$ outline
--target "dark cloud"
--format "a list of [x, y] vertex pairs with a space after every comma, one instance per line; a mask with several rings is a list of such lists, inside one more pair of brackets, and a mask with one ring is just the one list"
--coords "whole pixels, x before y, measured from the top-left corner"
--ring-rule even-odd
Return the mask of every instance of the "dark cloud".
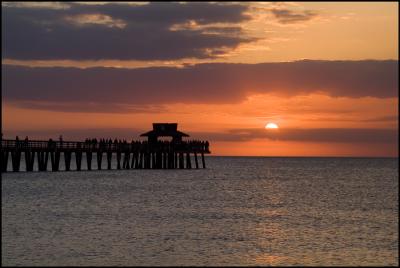
[[316, 12], [308, 10], [306, 10], [302, 12], [297, 12], [287, 9], [271, 9], [272, 14], [277, 18], [279, 23], [286, 24], [290, 24], [308, 21], [318, 16]]
[[[329, 117], [324, 116], [318, 117], [308, 118], [307, 121], [326, 122], [379, 122], [377, 123], [382, 122], [386, 123], [389, 122], [394, 123], [398, 122], [398, 116], [396, 115], [383, 116], [368, 118], [362, 119], [358, 117], [353, 115], [352, 117], [351, 115], [347, 117], [345, 116], [339, 117], [341, 118], [335, 117]], [[338, 111], [332, 110], [330, 111], [325, 111], [325, 113], [330, 113], [341, 114], [342, 111]], [[260, 117], [258, 118], [269, 120], [275, 120], [272, 118], [264, 117]], [[349, 113], [348, 111], [344, 111], [342, 114]], [[300, 113], [304, 114], [300, 109], [299, 111]], [[317, 112], [318, 114], [318, 110], [314, 110]], [[287, 117], [285, 118], [289, 118], [291, 117]], [[353, 110], [352, 113], [354, 112]]]
[[359, 121], [368, 122], [395, 122], [399, 120], [398, 115], [390, 115], [388, 116], [383, 116], [371, 118], [368, 118], [363, 120], [359, 120]]
[[205, 138], [206, 137], [213, 141], [248, 141], [256, 139], [265, 139], [281, 141], [319, 142], [357, 143], [367, 143], [374, 144], [378, 143], [391, 144], [397, 144], [398, 140], [398, 129], [376, 129], [354, 128], [319, 128], [309, 129], [281, 128], [276, 130], [256, 129], [233, 129], [225, 132], [213, 133], [195, 133], [196, 136]]
[[189, 20], [193, 20], [200, 24], [221, 23], [230, 23], [241, 22], [250, 19], [250, 16], [243, 13], [248, 9], [248, 5], [238, 4], [220, 4], [201, 2], [174, 3], [172, 2], [151, 2], [147, 5], [131, 6], [127, 7], [126, 5], [114, 4], [91, 6], [73, 6], [73, 9], [80, 13], [99, 12], [108, 15], [112, 17], [119, 18], [137, 23], [144, 22], [157, 24], [170, 25], [185, 22]]
[[15, 102], [10, 102], [11, 105], [18, 107], [30, 109], [42, 110], [46, 110], [60, 112], [72, 112], [95, 113], [133, 113], [137, 114], [144, 113], [162, 113], [167, 111], [166, 107], [162, 105], [139, 105], [119, 104], [107, 102], [51, 102], [29, 101], [19, 101]]
[[390, 60], [386, 61], [303, 61], [283, 63], [245, 64], [200, 64], [183, 68], [165, 67], [156, 67], [132, 69], [114, 68], [89, 68], [85, 69], [54, 67], [40, 67], [36, 68], [7, 65], [2, 65], [2, 87], [4, 100], [23, 102], [35, 102], [39, 105], [44, 102], [54, 102], [101, 103], [124, 105], [180, 103], [237, 103], [245, 100], [248, 95], [255, 94], [273, 93], [285, 96], [291, 96], [321, 92], [331, 96], [355, 97], [354, 98], [369, 96], [380, 98], [398, 97], [398, 61]]
[[[225, 27], [212, 26], [214, 31], [207, 30], [207, 25], [214, 23], [227, 23], [233, 25], [251, 18], [245, 14], [248, 5], [238, 4], [184, 3], [160, 3], [156, 2], [143, 5], [110, 4], [100, 5], [82, 5], [70, 3], [68, 9], [29, 8], [25, 7], [2, 7], [2, 49], [4, 58], [27, 60], [60, 60], [64, 59], [77, 60], [94, 60], [107, 59], [130, 60], [173, 60], [185, 58], [213, 58], [235, 48], [241, 43], [254, 41], [254, 38], [245, 37], [241, 28], [237, 26]], [[102, 24], [94, 23], [76, 24], [77, 19], [84, 19], [87, 15], [101, 14], [101, 19], [106, 21]], [[171, 26], [190, 23], [206, 26], [203, 28], [183, 28], [172, 31]], [[92, 18], [88, 21], [95, 22]]]

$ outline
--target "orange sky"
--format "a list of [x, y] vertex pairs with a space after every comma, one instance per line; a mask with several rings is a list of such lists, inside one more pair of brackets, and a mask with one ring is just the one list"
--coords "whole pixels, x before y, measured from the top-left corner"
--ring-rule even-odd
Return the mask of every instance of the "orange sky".
[[[212, 155], [303, 156], [398, 156], [398, 94], [348, 94], [341, 92], [336, 96], [337, 91], [324, 91], [306, 90], [293, 92], [297, 85], [291, 85], [287, 88], [260, 89], [241, 87], [241, 91], [229, 91], [229, 76], [224, 81], [224, 87], [213, 91], [220, 98], [216, 102], [187, 97], [173, 101], [161, 98], [154, 102], [136, 103], [134, 98], [119, 106], [121, 100], [113, 99], [113, 89], [110, 89], [110, 103], [89, 98], [67, 101], [44, 96], [29, 100], [3, 89], [9, 84], [3, 84], [2, 111], [2, 132], [5, 137], [26, 136], [46, 139], [63, 134], [64, 139], [81, 139], [88, 136], [106, 137], [138, 138], [137, 134], [149, 130], [152, 122], [178, 122], [180, 129], [196, 138], [210, 140]], [[392, 2], [380, 3], [376, 2], [352, 3], [333, 2], [325, 3], [320, 2], [270, 3], [250, 3], [244, 12], [250, 19], [229, 25], [241, 28], [242, 34], [256, 40], [240, 43], [214, 58], [186, 57], [169, 60], [104, 59], [100, 60], [52, 59], [29, 59], [6, 57], [2, 59], [3, 65], [62, 67], [107, 67], [130, 68], [157, 66], [182, 66], [186, 64], [225, 62], [253, 64], [268, 62], [291, 62], [303, 59], [341, 61], [373, 59], [378, 60], [398, 60], [398, 3]], [[89, 16], [69, 19], [80, 25], [95, 21], [97, 25], [114, 23], [118, 27], [124, 21], [109, 17]], [[174, 30], [190, 28], [191, 31], [206, 27], [194, 19], [174, 26]], [[264, 127], [269, 121], [279, 125], [282, 134], [277, 133], [271, 138]], [[321, 138], [316, 134], [325, 133], [322, 129], [343, 129], [343, 135]], [[133, 110], [119, 109], [124, 105], [133, 105]], [[201, 89], [191, 95], [202, 97]], [[151, 97], [154, 93], [147, 91], [141, 94]], [[12, 79], [2, 72], [3, 80]], [[304, 132], [304, 137], [291, 134]], [[346, 137], [347, 133], [361, 138]], [[226, 96], [226, 101], [220, 96], [222, 91]], [[33, 84], [31, 90], [35, 92], [37, 86]], [[204, 94], [212, 94], [204, 88]], [[187, 91], [192, 90], [189, 83]], [[370, 138], [377, 133], [376, 139]], [[6, 24], [4, 30], [9, 31]]]

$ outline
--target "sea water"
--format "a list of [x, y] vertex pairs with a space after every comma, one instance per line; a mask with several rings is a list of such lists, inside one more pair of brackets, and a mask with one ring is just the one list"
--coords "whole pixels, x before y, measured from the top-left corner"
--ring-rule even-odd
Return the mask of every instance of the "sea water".
[[63, 265], [94, 266], [173, 265], [398, 265], [398, 201], [399, 183], [398, 158], [273, 158], [251, 157], [206, 157], [207, 169], [163, 170], [109, 170], [42, 172], [8, 172], [2, 174], [2, 265]]

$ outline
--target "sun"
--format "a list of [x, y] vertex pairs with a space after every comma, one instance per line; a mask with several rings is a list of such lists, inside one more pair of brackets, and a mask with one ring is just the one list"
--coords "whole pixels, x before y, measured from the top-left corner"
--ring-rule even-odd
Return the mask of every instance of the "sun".
[[273, 123], [270, 123], [266, 124], [265, 128], [268, 129], [278, 129], [279, 128], [277, 124]]

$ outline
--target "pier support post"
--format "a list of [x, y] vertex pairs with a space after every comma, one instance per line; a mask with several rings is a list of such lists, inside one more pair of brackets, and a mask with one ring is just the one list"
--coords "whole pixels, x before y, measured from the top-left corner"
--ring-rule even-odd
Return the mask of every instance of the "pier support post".
[[[127, 158], [126, 169], [131, 169], [131, 162], [133, 161], [134, 155], [131, 151], [128, 151], [127, 154], [128, 154]], [[132, 157], [132, 161], [131, 159]]]
[[56, 150], [56, 151], [51, 152], [51, 157], [52, 171], [58, 171], [59, 169], [60, 156], [60, 152]]
[[191, 159], [190, 154], [188, 151], [186, 154], [186, 167], [187, 169], [191, 169], [192, 168], [191, 163]]
[[151, 162], [150, 153], [148, 152], [143, 153], [145, 154], [145, 169], [150, 169], [150, 164]]
[[77, 170], [80, 171], [81, 169], [82, 152], [80, 149], [79, 151], [75, 151], [75, 155], [76, 161]]
[[140, 168], [143, 169], [144, 167], [144, 162], [145, 154], [146, 153], [142, 152], [141, 153]]
[[137, 168], [142, 169], [143, 168], [144, 156], [143, 152], [140, 152], [139, 155], [139, 167]]
[[38, 157], [38, 167], [39, 171], [47, 171], [47, 167], [48, 159], [49, 152], [47, 151], [40, 151], [37, 153]]
[[64, 153], [65, 167], [66, 171], [70, 171], [71, 156], [72, 152], [70, 151], [65, 151]]
[[21, 154], [22, 153], [18, 150], [16, 150], [11, 152], [12, 162], [13, 172], [18, 172], [20, 168]]
[[108, 170], [111, 170], [112, 153], [112, 151], [107, 151], [107, 166]]
[[184, 169], [184, 156], [182, 152], [180, 152], [179, 155], [179, 167], [180, 169]]
[[198, 163], [197, 153], [195, 151], [194, 155], [195, 157], [195, 161], [196, 169], [198, 169], [199, 168]]
[[121, 163], [120, 165], [121, 159], [121, 151], [117, 151], [117, 169], [121, 169]]
[[169, 152], [171, 151], [167, 152], [168, 164], [168, 169], [173, 169], [174, 167], [174, 156], [173, 152]]
[[[25, 161], [26, 171], [33, 171], [34, 152], [32, 152], [32, 151], [28, 149], [24, 152], [25, 156]], [[33, 160], [31, 159], [32, 157], [33, 159]], [[32, 156], [33, 154], [33, 158]]]
[[201, 155], [202, 159], [203, 168], [206, 168], [205, 163], [204, 153], [202, 151]]
[[39, 151], [37, 152], [38, 164], [38, 170], [41, 171], [42, 171], [43, 159], [44, 153], [43, 151]]
[[49, 153], [50, 155], [49, 151], [46, 151], [45, 155], [44, 158], [45, 156], [44, 161], [44, 171], [47, 171], [48, 162], [49, 158]]
[[157, 169], [161, 169], [162, 167], [162, 153], [159, 151], [157, 151], [156, 154], [156, 167]]
[[135, 162], [134, 167], [135, 169], [139, 169], [140, 154], [140, 152], [135, 152]]
[[157, 168], [156, 163], [156, 152], [152, 152], [151, 155], [152, 163], [152, 167], [150, 168], [155, 169]]
[[167, 169], [167, 152], [163, 152], [163, 169]]
[[102, 166], [101, 168], [102, 164], [102, 160], [103, 152], [100, 150], [98, 150], [97, 153], [97, 162], [98, 170], [101, 170]]
[[178, 168], [178, 153], [174, 152], [174, 167], [175, 169]]
[[9, 153], [6, 149], [5, 151], [1, 151], [1, 172], [7, 172], [8, 157]]
[[124, 155], [123, 166], [124, 169], [129, 169], [130, 167], [129, 168], [130, 153], [129, 151], [125, 151]]
[[137, 155], [136, 163], [135, 166], [136, 164], [136, 169], [141, 169], [141, 152], [138, 152]]
[[135, 164], [136, 154], [133, 150], [132, 154], [131, 165], [131, 169], [135, 168]]
[[93, 151], [90, 150], [86, 151], [87, 169], [90, 170], [91, 170], [92, 156], [92, 152]]

